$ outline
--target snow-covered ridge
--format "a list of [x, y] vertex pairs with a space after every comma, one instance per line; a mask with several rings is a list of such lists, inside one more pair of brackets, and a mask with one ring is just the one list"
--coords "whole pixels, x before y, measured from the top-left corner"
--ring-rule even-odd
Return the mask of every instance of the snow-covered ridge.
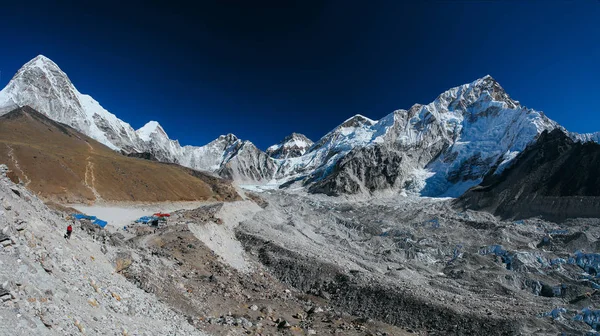
[[[500, 160], [510, 160], [545, 130], [551, 130], [559, 126], [540, 112], [521, 106], [519, 102], [512, 99], [490, 75], [470, 83], [453, 88], [441, 94], [432, 103], [425, 105], [416, 104], [408, 110], [397, 110], [377, 121], [358, 115], [347, 120], [319, 140], [305, 156], [285, 162], [280, 170], [299, 177], [306, 176], [311, 181], [318, 182], [326, 178], [331, 179], [331, 174], [346, 174], [330, 186], [348, 192], [348, 183], [358, 185], [351, 188], [352, 192], [374, 191], [366, 187], [374, 179], [385, 179], [387, 183], [375, 183], [384, 188], [409, 189], [424, 195], [439, 196], [457, 196], [476, 183]], [[391, 156], [387, 162], [403, 162], [393, 172], [379, 171], [364, 160], [378, 160], [372, 157], [372, 153], [386, 153]], [[362, 148], [367, 148], [379, 145], [386, 150], [359, 154], [351, 162], [344, 158]], [[336, 166], [340, 161], [344, 166]], [[343, 172], [351, 167], [352, 171]]]
[[[366, 180], [384, 178], [379, 168], [369, 166], [365, 160], [375, 153], [386, 153], [390, 160], [381, 161], [383, 165], [402, 162], [393, 172], [386, 171], [386, 182], [373, 184], [384, 188], [407, 189], [426, 195], [456, 196], [477, 183], [493, 167], [500, 163], [504, 167], [545, 130], [564, 129], [541, 112], [527, 108], [511, 98], [491, 76], [485, 76], [470, 83], [451, 88], [426, 105], [417, 104], [406, 110], [397, 110], [377, 121], [358, 114], [349, 118], [314, 143], [303, 135], [294, 133], [277, 144], [269, 147], [265, 153], [248, 141], [242, 141], [232, 134], [224, 135], [203, 146], [181, 146], [177, 140], [171, 140], [157, 121], [151, 121], [137, 130], [105, 109], [91, 97], [80, 93], [65, 74], [52, 60], [40, 55], [24, 65], [0, 93], [0, 115], [17, 106], [29, 105], [54, 120], [69, 125], [115, 150], [127, 152], [149, 152], [160, 161], [177, 163], [194, 169], [208, 171], [246, 183], [279, 184], [295, 180], [302, 186], [318, 183], [332, 174], [341, 174], [340, 161], [354, 170], [336, 181], [335, 185], [357, 183], [361, 191], [368, 190]], [[579, 141], [600, 141], [600, 134], [568, 134]], [[357, 154], [361, 149], [379, 147], [384, 149]]]
[[593, 142], [600, 143], [600, 132], [578, 134], [580, 133], [567, 132], [570, 137], [570, 138], [576, 141], [583, 142]]
[[52, 60], [40, 54], [23, 66], [0, 93], [0, 115], [7, 113], [16, 107], [28, 105], [52, 119], [70, 126], [113, 149], [128, 152], [150, 152], [160, 161], [177, 163], [199, 170], [218, 171], [226, 161], [233, 159], [226, 154], [232, 152], [231, 145], [235, 146], [238, 140], [234, 135], [224, 136], [205, 146], [181, 146], [178, 141], [170, 139], [158, 122], [152, 120], [136, 131], [127, 123], [121, 120], [105, 109], [93, 98], [78, 91], [65, 73]]

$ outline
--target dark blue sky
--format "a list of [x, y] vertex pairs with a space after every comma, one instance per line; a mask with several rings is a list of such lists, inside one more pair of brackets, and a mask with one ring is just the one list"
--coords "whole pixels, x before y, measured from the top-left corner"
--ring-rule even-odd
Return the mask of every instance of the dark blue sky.
[[294, 131], [303, 133], [315, 140], [357, 112], [377, 120], [395, 109], [411, 107], [414, 103], [428, 103], [445, 90], [489, 74], [496, 78], [512, 97], [529, 107], [541, 110], [570, 130], [581, 132], [600, 131], [600, 110], [598, 106], [600, 83], [600, 0], [566, 1], [482, 1], [244, 1], [218, 0], [196, 4], [171, 1], [161, 5], [148, 5], [151, 1], [123, 4], [104, 1], [93, 5], [28, 1], [2, 6], [0, 67], [2, 88], [21, 65], [38, 54], [43, 54], [54, 60], [69, 76], [80, 91], [91, 95], [110, 111], [137, 129], [150, 119], [160, 122], [171, 137], [185, 144], [203, 145], [221, 134], [231, 133], [252, 141], [263, 149]]

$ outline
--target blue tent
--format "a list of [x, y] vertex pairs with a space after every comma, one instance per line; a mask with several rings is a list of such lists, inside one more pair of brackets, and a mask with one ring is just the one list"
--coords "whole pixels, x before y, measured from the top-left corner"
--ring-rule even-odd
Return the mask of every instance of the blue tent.
[[93, 223], [103, 228], [107, 225], [107, 221], [99, 220], [101, 219], [96, 219]]
[[135, 221], [135, 222], [142, 223], [146, 224], [152, 221], [155, 218], [152, 216], [144, 216]]
[[90, 216], [83, 214], [72, 214], [72, 218], [73, 217], [78, 220], [85, 219], [92, 221], [92, 223], [97, 225], [103, 228], [107, 225], [107, 221], [106, 221], [99, 219], [95, 216]]
[[97, 219], [97, 217], [95, 216], [90, 216], [83, 214], [72, 214], [73, 217], [79, 220], [82, 219], [87, 219], [93, 221]]

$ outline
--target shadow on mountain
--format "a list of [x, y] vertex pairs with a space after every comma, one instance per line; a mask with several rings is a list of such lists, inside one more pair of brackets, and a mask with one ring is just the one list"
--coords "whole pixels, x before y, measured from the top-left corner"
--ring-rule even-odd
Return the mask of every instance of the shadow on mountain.
[[510, 218], [519, 219], [539, 216], [547, 220], [560, 221], [570, 218], [585, 218], [600, 217], [600, 145], [592, 142], [582, 143], [574, 141], [560, 130], [542, 133], [537, 141], [520, 154], [510, 167], [498, 174], [491, 172], [486, 175], [480, 185], [472, 188], [454, 202], [456, 206], [476, 210], [485, 210], [506, 219]]

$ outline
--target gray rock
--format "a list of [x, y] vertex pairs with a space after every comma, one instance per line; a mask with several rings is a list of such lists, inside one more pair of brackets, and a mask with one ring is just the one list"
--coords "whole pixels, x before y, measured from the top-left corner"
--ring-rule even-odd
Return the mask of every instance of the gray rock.
[[241, 324], [244, 328], [248, 329], [252, 328], [253, 324], [253, 323], [244, 318], [241, 318]]
[[270, 316], [272, 315], [274, 311], [272, 307], [270, 306], [266, 306], [261, 309], [261, 312], [268, 316]]
[[280, 320], [277, 325], [277, 328], [282, 329], [288, 329], [292, 327], [292, 325], [288, 322], [284, 320]]

